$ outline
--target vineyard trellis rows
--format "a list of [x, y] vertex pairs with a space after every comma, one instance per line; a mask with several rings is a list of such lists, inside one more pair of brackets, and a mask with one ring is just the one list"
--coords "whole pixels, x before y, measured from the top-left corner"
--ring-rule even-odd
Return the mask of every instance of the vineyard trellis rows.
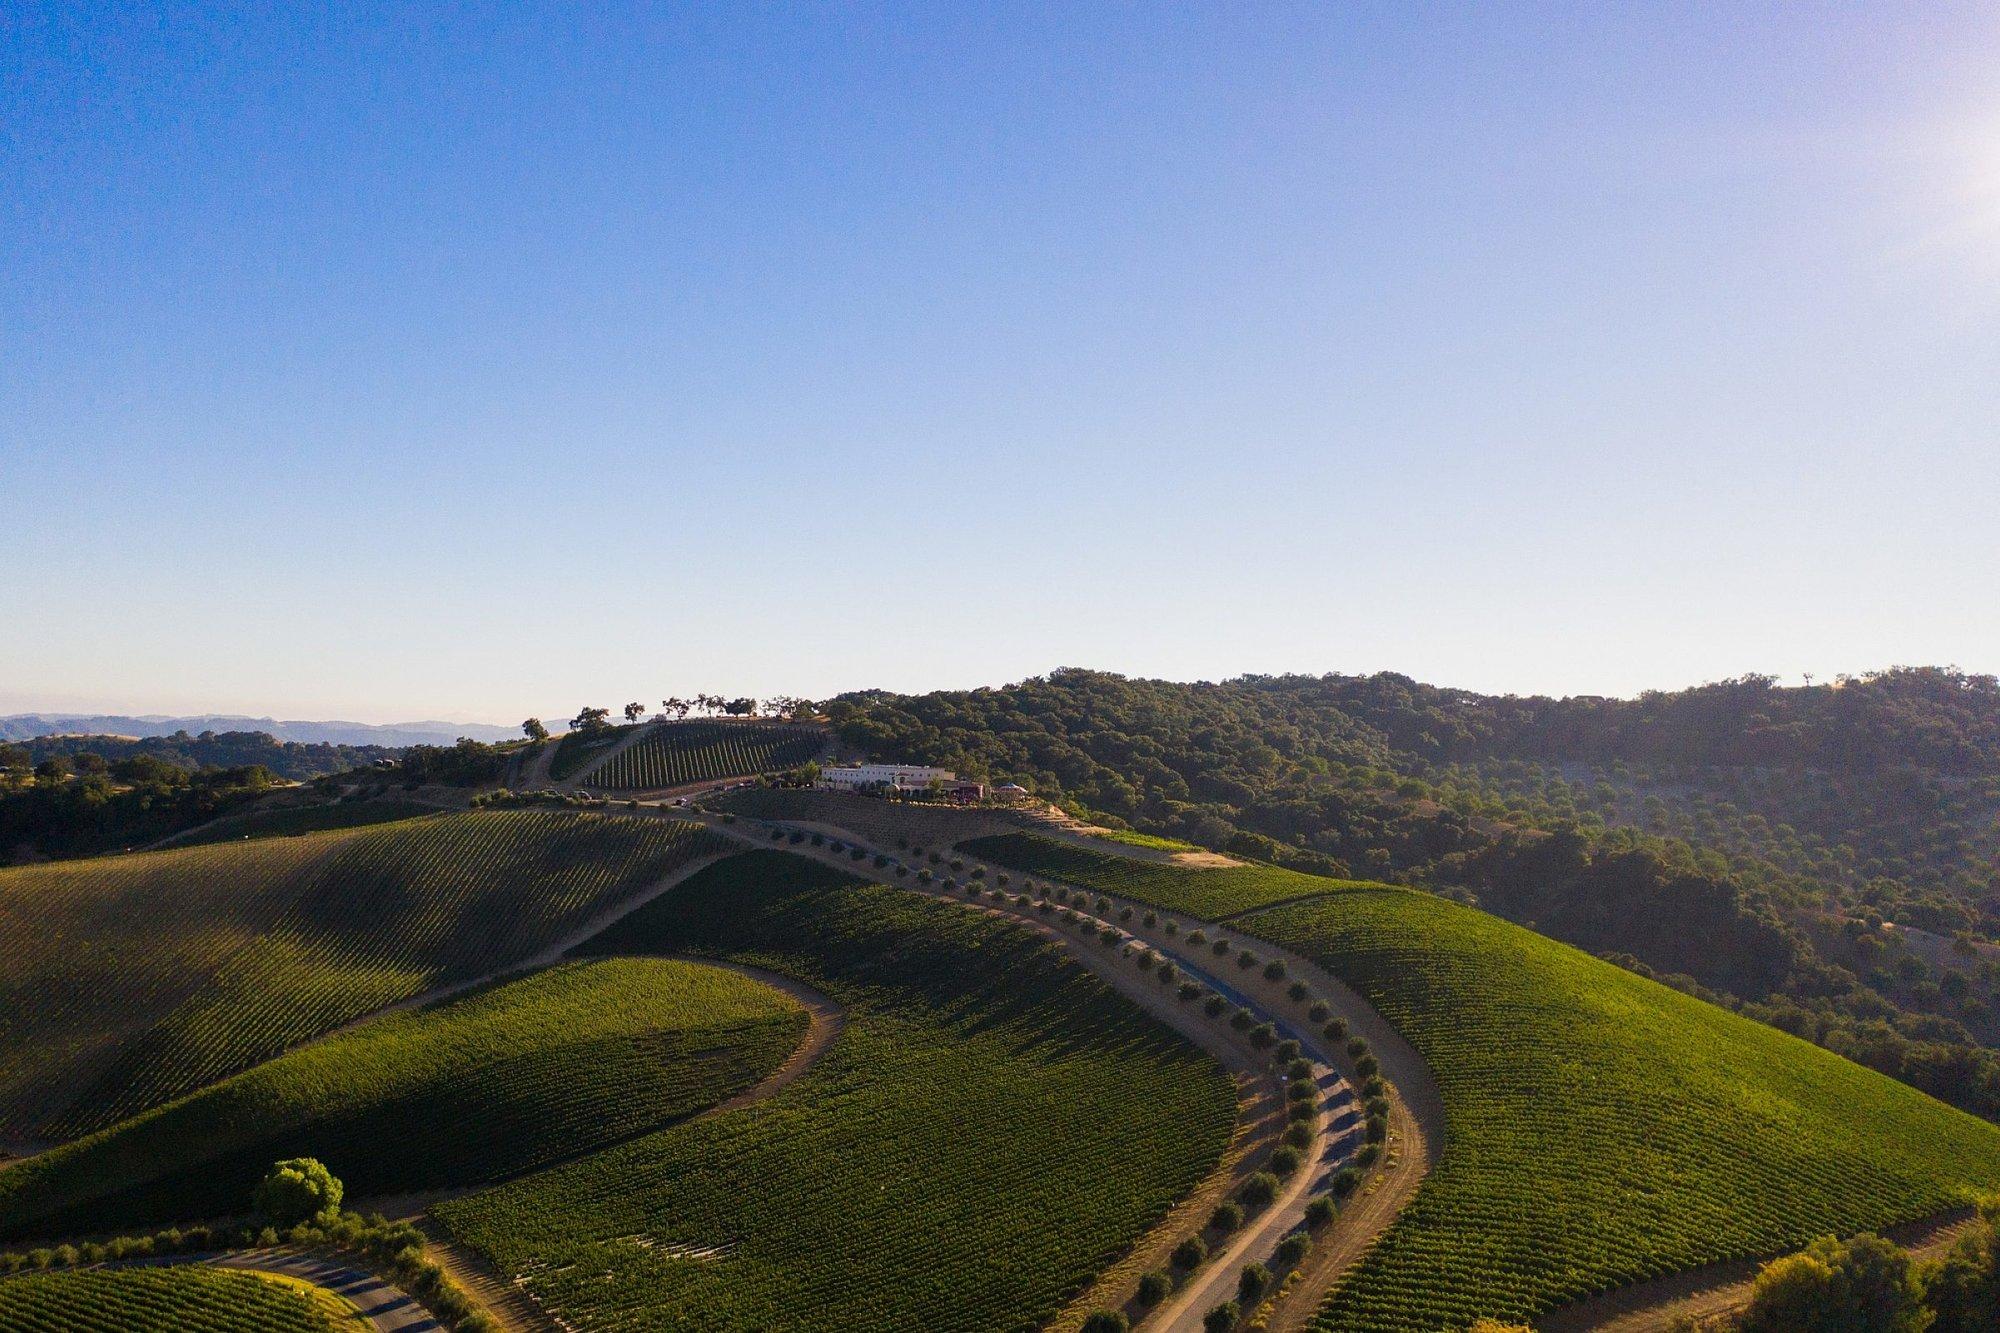
[[1475, 910], [1412, 891], [1386, 888], [1340, 894], [1250, 917], [1253, 929], [1320, 962], [1361, 990], [1416, 1046], [1437, 1075], [1452, 1146], [1381, 1243], [1321, 1310], [1316, 1327], [1335, 1330], [1438, 1326], [1485, 1316], [1524, 1321], [1597, 1292], [1721, 1260], [1781, 1253], [1821, 1234], [1874, 1229], [1955, 1206], [1966, 1189], [2000, 1187], [2000, 1130], [1791, 1036], [1694, 999]]
[[[830, 993], [850, 1011], [842, 1036], [808, 1075], [754, 1110], [693, 1122], [438, 1208], [437, 1215], [456, 1236], [523, 1280], [548, 1311], [580, 1327], [820, 1327], [963, 1329], [1028, 1326], [1045, 1319], [1214, 1167], [1235, 1122], [1235, 1089], [1222, 1069], [1026, 927], [860, 880], [783, 852], [750, 851], [710, 867], [591, 942], [594, 952], [685, 951], [710, 952], [786, 972]], [[733, 1247], [722, 1264], [684, 1257], [714, 1246]]]
[[188, 1266], [27, 1274], [0, 1281], [0, 1333], [330, 1333], [335, 1326], [312, 1296], [296, 1288], [247, 1273]]
[[40, 1133], [61, 1139], [90, 1132], [275, 1056], [291, 1046], [424, 990], [466, 980], [526, 959], [599, 909], [722, 845], [712, 833], [687, 823], [563, 811], [511, 810], [470, 813], [220, 847], [142, 854], [105, 861], [0, 871], [0, 946], [21, 946], [2, 986], [10, 993], [39, 984], [32, 1001], [0, 1019], [0, 1070], [14, 1072], [14, 1112], [60, 1081], [48, 1065], [69, 1057], [67, 1108], [40, 1123]]
[[794, 1050], [809, 1020], [794, 999], [729, 969], [645, 957], [566, 965], [430, 1008], [388, 1015], [0, 1172], [0, 1237], [121, 1231], [240, 1212], [270, 1161], [309, 1154], [327, 1162], [355, 1198], [474, 1185], [531, 1170], [687, 1118], [758, 1082]]
[[673, 787], [715, 779], [792, 768], [811, 760], [823, 750], [827, 735], [821, 728], [779, 723], [717, 722], [691, 721], [656, 724], [646, 736], [587, 776], [587, 786], [610, 790], [648, 790]]
[[[1228, 925], [1240, 943], [1264, 938], [1314, 961], [1355, 988], [1418, 1048], [1443, 1095], [1448, 1150], [1372, 1254], [1337, 1288], [1317, 1318], [1324, 1330], [1463, 1327], [1482, 1315], [1523, 1322], [1592, 1293], [1726, 1259], [1784, 1252], [1819, 1234], [1875, 1228], [1953, 1207], [1964, 1190], [2000, 1186], [2000, 1129], [1793, 1037], [1657, 984], [1493, 916], [1418, 891], [1321, 879], [1323, 890], [1245, 912]], [[1235, 871], [1187, 868], [1082, 851], [1044, 839], [1007, 837], [966, 842], [966, 850], [1020, 870], [1168, 907], [1199, 902], [1241, 912], [1242, 891], [1200, 883]]]

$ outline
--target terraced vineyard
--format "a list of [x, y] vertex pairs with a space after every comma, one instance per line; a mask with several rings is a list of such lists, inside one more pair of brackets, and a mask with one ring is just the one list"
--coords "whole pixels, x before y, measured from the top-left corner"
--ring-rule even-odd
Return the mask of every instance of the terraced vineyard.
[[650, 724], [633, 724], [622, 726], [609, 726], [593, 731], [571, 731], [556, 742], [557, 749], [551, 761], [549, 776], [558, 781], [566, 780], [591, 762], [622, 741], [635, 727]]
[[803, 1035], [808, 1016], [789, 996], [732, 971], [649, 957], [571, 964], [430, 1008], [385, 1016], [0, 1173], [0, 1238], [126, 1231], [241, 1212], [270, 1161], [309, 1154], [327, 1162], [355, 1198], [477, 1184], [517, 1174], [682, 1120], [757, 1082], [783, 1061]]
[[[1310, 957], [1359, 990], [1413, 1043], [1432, 1069], [1444, 1099], [1447, 1148], [1410, 1208], [1322, 1310], [1317, 1326], [1330, 1330], [1462, 1328], [1481, 1315], [1523, 1322], [1593, 1292], [1722, 1260], [1787, 1251], [1824, 1232], [1851, 1233], [1952, 1208], [1965, 1190], [2000, 1186], [2000, 1129], [1795, 1038], [1679, 993], [1489, 915], [1418, 891], [1322, 881], [1326, 893], [1242, 917], [1239, 927]], [[1010, 843], [996, 859], [1073, 884], [1175, 905], [1241, 901], [1214, 895], [1203, 883], [1222, 872], [1134, 862], [1122, 866]]]
[[656, 724], [645, 737], [589, 776], [589, 786], [615, 790], [642, 790], [672, 787], [725, 777], [788, 769], [807, 762], [823, 751], [827, 737], [823, 729], [803, 725], [697, 721]]
[[170, 1268], [81, 1271], [27, 1275], [0, 1281], [0, 1333], [329, 1333], [337, 1327], [324, 1302], [297, 1288], [246, 1273], [186, 1266]]
[[703, 950], [782, 970], [831, 993], [850, 1008], [844, 1033], [815, 1069], [768, 1103], [664, 1131], [435, 1210], [452, 1232], [527, 1283], [548, 1309], [579, 1327], [929, 1329], [1032, 1328], [1135, 1239], [1215, 1164], [1232, 1130], [1234, 1091], [1221, 1069], [1026, 928], [850, 877], [778, 852], [749, 852], [709, 868], [591, 943], [599, 951]]
[[0, 870], [0, 1069], [0, 1132], [68, 1137], [88, 1132], [243, 1069], [391, 1002], [523, 961], [603, 908], [721, 845], [712, 834], [687, 824], [569, 812], [516, 810], [475, 813], [237, 844]]
[[1026, 833], [1013, 833], [979, 838], [960, 844], [970, 854], [1033, 875], [1116, 893], [1136, 901], [1212, 919], [1353, 886], [1355, 882], [1336, 880], [1254, 863], [1231, 867], [1195, 868], [1086, 848]]

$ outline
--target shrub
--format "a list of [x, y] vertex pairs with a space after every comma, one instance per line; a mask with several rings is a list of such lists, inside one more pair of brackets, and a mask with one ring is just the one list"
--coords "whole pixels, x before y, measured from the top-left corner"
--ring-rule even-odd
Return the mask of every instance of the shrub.
[[1346, 1043], [1346, 1052], [1350, 1059], [1357, 1060], [1369, 1053], [1368, 1043], [1362, 1038], [1356, 1037]]
[[1360, 1090], [1364, 1098], [1382, 1097], [1386, 1095], [1387, 1088], [1385, 1082], [1377, 1075], [1364, 1080]]
[[1389, 1103], [1385, 1097], [1376, 1096], [1366, 1099], [1364, 1106], [1365, 1113], [1370, 1116], [1388, 1116], [1390, 1108]]
[[1235, 1231], [1241, 1226], [1244, 1218], [1244, 1209], [1234, 1201], [1224, 1201], [1216, 1206], [1211, 1213], [1208, 1224], [1210, 1228], [1226, 1233]]
[[1155, 911], [1149, 910], [1144, 915], [1143, 920], [1143, 924], [1149, 928], [1158, 926], [1158, 916]]
[[1239, 1031], [1248, 1031], [1255, 1023], [1254, 1015], [1249, 1009], [1238, 1007], [1230, 1017], [1230, 1026]]
[[1315, 1196], [1308, 1204], [1304, 1216], [1305, 1223], [1309, 1228], [1318, 1229], [1330, 1224], [1337, 1214], [1337, 1207], [1332, 1197], [1325, 1195]]
[[[986, 871], [984, 867], [974, 867], [971, 873], [971, 878], [975, 880], [983, 880], [986, 876]], [[954, 861], [954, 869], [960, 868], [958, 863]]]
[[1370, 1142], [1363, 1145], [1355, 1155], [1355, 1162], [1360, 1166], [1365, 1168], [1373, 1165], [1381, 1158], [1381, 1144]]
[[1339, 1018], [1334, 1018], [1326, 1023], [1323, 1029], [1323, 1034], [1328, 1041], [1338, 1043], [1346, 1037], [1348, 1031], [1347, 1024]]
[[1158, 972], [1159, 978], [1163, 983], [1171, 982], [1177, 974], [1174, 964], [1163, 959], [1160, 963]]
[[1178, 933], [1179, 928], [1177, 922], [1169, 918], [1164, 925], [1164, 932], [1170, 938], [1175, 937]]
[[1254, 953], [1246, 948], [1239, 952], [1237, 959], [1237, 966], [1242, 970], [1248, 970], [1253, 968], [1257, 965], [1258, 959]]
[[820, 847], [824, 845], [826, 840], [823, 834], [819, 832], [812, 832], [809, 836], [810, 844], [815, 847]]
[[1344, 1198], [1353, 1193], [1360, 1186], [1363, 1172], [1352, 1166], [1341, 1168], [1333, 1178], [1330, 1188], [1335, 1199]]
[[771, 831], [771, 839], [774, 841], [782, 841], [785, 835], [784, 830], [773, 828]]
[[1207, 938], [1204, 931], [1198, 928], [1188, 934], [1187, 942], [1190, 947], [1199, 948], [1207, 944]]
[[1226, 1301], [1210, 1309], [1204, 1316], [1203, 1323], [1204, 1333], [1228, 1333], [1236, 1327], [1240, 1317], [1240, 1308], [1235, 1301]]
[[1281, 1179], [1288, 1179], [1297, 1172], [1303, 1161], [1302, 1153], [1297, 1149], [1287, 1145], [1275, 1149], [1268, 1163], [1271, 1173]]
[[[1010, 882], [1010, 876], [1005, 873], [1000, 873], [995, 876], [995, 882], [1002, 887], [1008, 886]], [[1023, 887], [1032, 892], [1034, 888], [1033, 882], [1026, 882]], [[975, 873], [984, 874], [983, 870]]]
[[[1265, 966], [1263, 974], [1266, 979], [1274, 982], [1282, 980], [1287, 975], [1287, 970], [1282, 960], [1273, 960]], [[1295, 999], [1300, 997], [1294, 996]]]
[[1179, 986], [1176, 993], [1179, 1000], [1183, 1002], [1191, 1002], [1201, 994], [1202, 989], [1198, 984], [1191, 981], [1185, 981]]
[[1297, 1101], [1289, 1103], [1288, 1118], [1292, 1123], [1308, 1124], [1317, 1118], [1318, 1112], [1317, 1106], [1311, 1101]]
[[1317, 1091], [1316, 1085], [1309, 1079], [1293, 1080], [1288, 1086], [1287, 1095], [1289, 1100], [1295, 1102], [1309, 1102], [1315, 1098]]
[[1210, 1017], [1219, 1017], [1228, 1006], [1221, 996], [1211, 994], [1204, 1004], [1204, 1012]]
[[1095, 899], [1094, 910], [1099, 913], [1103, 913], [1109, 910], [1111, 906], [1110, 900], [1102, 895]]
[[805, 835], [803, 831], [794, 829], [789, 832], [788, 837], [789, 842], [794, 845], [803, 843], [805, 839]]
[[1256, 1172], [1246, 1179], [1239, 1192], [1239, 1198], [1250, 1207], [1261, 1208], [1267, 1206], [1276, 1198], [1280, 1181], [1278, 1177], [1268, 1172]]
[[1321, 1023], [1328, 1019], [1331, 1011], [1328, 1005], [1323, 1001], [1315, 1001], [1308, 1012], [1308, 1020], [1315, 1023]]
[[1276, 1029], [1271, 1023], [1263, 1023], [1251, 1028], [1247, 1036], [1253, 1048], [1262, 1051], [1274, 1045], [1276, 1040]]
[[1284, 1054], [1285, 1043], [1280, 1043], [1276, 1058], [1288, 1060], [1286, 1067], [1286, 1076], [1293, 1081], [1302, 1080], [1310, 1080], [1312, 1076], [1311, 1062], [1297, 1056], [1295, 1050], [1290, 1058]]
[[1310, 1236], [1304, 1232], [1293, 1232], [1282, 1239], [1275, 1251], [1275, 1259], [1279, 1265], [1287, 1267], [1293, 1266], [1300, 1262], [1310, 1250], [1312, 1242]]
[[313, 1218], [328, 1217], [337, 1213], [344, 1194], [343, 1184], [316, 1158], [303, 1157], [277, 1161], [254, 1190], [252, 1204], [257, 1214], [276, 1224], [290, 1226]]
[[1824, 1237], [1801, 1252], [1765, 1264], [1755, 1279], [1751, 1301], [1740, 1318], [1741, 1333], [1791, 1333], [1795, 1330], [1867, 1330], [1871, 1333], [1918, 1333], [1930, 1323], [1930, 1313], [1924, 1306], [1922, 1284], [1907, 1251], [1877, 1236], [1864, 1233], [1846, 1242]]
[[1259, 1263], [1251, 1263], [1242, 1270], [1239, 1276], [1239, 1300], [1246, 1304], [1254, 1303], [1269, 1285], [1271, 1276], [1269, 1269]]
[[1206, 1259], [1208, 1252], [1207, 1243], [1198, 1236], [1194, 1236], [1181, 1241], [1171, 1252], [1170, 1261], [1174, 1267], [1186, 1271], [1196, 1268]]
[[1377, 1144], [1386, 1141], [1388, 1126], [1387, 1118], [1380, 1116], [1371, 1115], [1367, 1117], [1365, 1127], [1365, 1139], [1370, 1144]]
[[1159, 1270], [1148, 1271], [1141, 1277], [1136, 1293], [1136, 1299], [1143, 1306], [1149, 1307], [1156, 1306], [1171, 1293], [1173, 1284], [1169, 1274]]
[[955, 872], [963, 872], [965, 868], [965, 862], [960, 858], [953, 858], [950, 862], [950, 868]]
[[1232, 946], [1228, 940], [1217, 938], [1211, 947], [1212, 954], [1219, 958], [1227, 956]]
[[1302, 1150], [1311, 1147], [1313, 1136], [1311, 1127], [1303, 1123], [1292, 1123], [1287, 1127], [1281, 1141], [1288, 1146]]
[[1142, 952], [1135, 958], [1135, 964], [1141, 972], [1151, 971], [1156, 957], [1149, 952]]
[[1295, 981], [1287, 989], [1288, 998], [1294, 1002], [1305, 1003], [1311, 996], [1311, 992], [1304, 983]]
[[1278, 1043], [1273, 1053], [1273, 1059], [1279, 1063], [1289, 1065], [1298, 1060], [1300, 1053], [1300, 1046], [1296, 1040], [1288, 1038]]
[[1363, 1055], [1354, 1062], [1356, 1074], [1363, 1079], [1373, 1077], [1379, 1072], [1380, 1066], [1376, 1057], [1372, 1053]]
[[1082, 1326], [1082, 1333], [1128, 1333], [1130, 1325], [1128, 1320], [1123, 1313], [1099, 1310], [1088, 1315]]

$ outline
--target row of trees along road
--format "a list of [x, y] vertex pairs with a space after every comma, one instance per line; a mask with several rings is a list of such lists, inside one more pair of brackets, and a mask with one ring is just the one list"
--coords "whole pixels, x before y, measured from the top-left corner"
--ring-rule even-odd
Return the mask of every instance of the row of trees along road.
[[[699, 693], [689, 699], [671, 697], [664, 699], [653, 721], [682, 720], [697, 709], [705, 716], [751, 717], [760, 715], [772, 719], [809, 720], [817, 715], [818, 707], [814, 701], [800, 697], [778, 696], [763, 700], [750, 697], [728, 698], [724, 696]], [[587, 706], [566, 723], [568, 730], [589, 732], [603, 730], [610, 725], [611, 709]], [[522, 723], [522, 731], [531, 741], [547, 740], [551, 733], [540, 718], [530, 717]], [[627, 723], [636, 723], [646, 714], [647, 706], [638, 702], [629, 702], [621, 710]]]

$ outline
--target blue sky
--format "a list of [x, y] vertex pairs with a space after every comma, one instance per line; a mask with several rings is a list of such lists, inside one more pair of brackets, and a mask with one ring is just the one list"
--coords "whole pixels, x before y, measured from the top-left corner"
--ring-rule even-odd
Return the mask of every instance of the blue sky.
[[0, 567], [0, 706], [493, 719], [705, 689], [802, 693], [996, 684], [1066, 664], [1210, 680], [1247, 671], [1377, 671], [1496, 691], [1628, 693], [1761, 670], [1790, 677], [1922, 662], [2000, 670], [2000, 13], [1984, 5], [1216, 5], [194, 8], [25, 5], [0, 14], [0, 498], [13, 553]]

